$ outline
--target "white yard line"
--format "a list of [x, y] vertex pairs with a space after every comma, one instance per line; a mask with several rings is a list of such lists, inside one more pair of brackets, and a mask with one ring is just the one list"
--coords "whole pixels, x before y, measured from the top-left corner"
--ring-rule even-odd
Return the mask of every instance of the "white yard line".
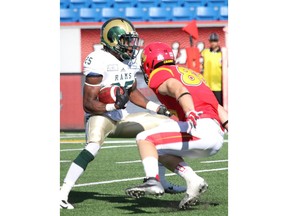
[[133, 161], [127, 161], [115, 162], [118, 164], [126, 164], [135, 163], [139, 163], [142, 161], [140, 160], [135, 160]]
[[[139, 163], [142, 161], [140, 160], [134, 160], [132, 161], [126, 161], [114, 162], [117, 164], [128, 164], [135, 163]], [[224, 160], [220, 160], [210, 161], [202, 161], [199, 163], [215, 163], [228, 162], [228, 159]]]
[[[104, 144], [110, 144], [125, 143], [136, 143], [136, 141], [134, 140], [123, 140], [119, 141], [105, 141]], [[81, 144], [85, 142], [84, 140], [82, 143], [78, 142], [67, 141], [63, 141], [59, 143], [62, 144]], [[229, 140], [224, 140], [225, 143], [229, 142], [227, 141]]]
[[[100, 149], [118, 148], [132, 147], [136, 147], [137, 146], [135, 142], [136, 141], [126, 140], [123, 140], [119, 141], [105, 141], [104, 144], [108, 144], [123, 143], [135, 143], [135, 145], [125, 145], [109, 146], [104, 146]], [[60, 152], [69, 151], [78, 151], [83, 149], [81, 148], [82, 149], [78, 148], [74, 148], [76, 149], [64, 149], [60, 150]], [[60, 144], [80, 144], [82, 143], [72, 142], [60, 142]], [[224, 142], [228, 142], [228, 140], [224, 140]]]
[[228, 162], [228, 159], [224, 160], [220, 160], [208, 161], [202, 161], [199, 163], [215, 163]]
[[[118, 145], [116, 146], [105, 146], [101, 147], [101, 149], [105, 149], [118, 148], [134, 147], [138, 146], [136, 145]], [[75, 151], [83, 150], [83, 148], [76, 148], [78, 149], [74, 148], [76, 149], [72, 148], [74, 149], [61, 149], [60, 152]]]
[[82, 148], [79, 148], [75, 149], [61, 149], [60, 152], [64, 152], [75, 151], [79, 151], [84, 149]]
[[[123, 179], [111, 180], [107, 181], [95, 182], [79, 184], [74, 185], [74, 187], [80, 187], [85, 186], [98, 185], [114, 183], [121, 182], [125, 182], [129, 181], [140, 180], [144, 179], [144, 177], [137, 177], [135, 178], [129, 178]], [[212, 172], [228, 170], [228, 167], [226, 167], [224, 168], [210, 169], [206, 170], [202, 170], [194, 171], [198, 173], [207, 172]], [[172, 176], [177, 175], [174, 173], [170, 173], [168, 174], [164, 175], [166, 176]]]
[[104, 141], [104, 144], [110, 144], [125, 143], [132, 143], [136, 144], [136, 140], [122, 140], [118, 141]]
[[69, 160], [60, 160], [60, 163], [68, 163], [72, 161]]
[[77, 137], [80, 136], [84, 137], [85, 136], [85, 132], [81, 132], [83, 133], [69, 133], [65, 134], [64, 132], [64, 134], [60, 134], [60, 137], [75, 137], [73, 136]]
[[100, 148], [102, 149], [106, 149], [115, 148], [119, 148], [132, 147], [137, 147], [137, 145], [133, 144], [135, 145], [125, 145], [111, 146], [104, 146]]

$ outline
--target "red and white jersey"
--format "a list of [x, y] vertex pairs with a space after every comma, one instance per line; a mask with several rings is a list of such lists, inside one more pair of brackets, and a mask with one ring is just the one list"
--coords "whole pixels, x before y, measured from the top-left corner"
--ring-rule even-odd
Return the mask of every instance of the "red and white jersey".
[[196, 111], [204, 111], [200, 118], [211, 118], [216, 120], [220, 123], [218, 112], [218, 102], [216, 98], [213, 93], [205, 83], [205, 81], [202, 75], [189, 69], [188, 68], [176, 65], [164, 65], [154, 70], [150, 75], [148, 85], [154, 92], [158, 98], [160, 102], [164, 104], [173, 114], [177, 115], [180, 121], [185, 121], [185, 115], [182, 108], [176, 100], [176, 99], [166, 95], [161, 95], [158, 91], [158, 87], [164, 82], [168, 79], [173, 78], [179, 80], [187, 88], [191, 95], [193, 99], [194, 105]]

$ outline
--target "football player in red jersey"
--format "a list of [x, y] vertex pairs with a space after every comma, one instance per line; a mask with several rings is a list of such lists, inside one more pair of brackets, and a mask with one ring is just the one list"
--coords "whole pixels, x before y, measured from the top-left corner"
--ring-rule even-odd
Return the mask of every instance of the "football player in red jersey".
[[188, 164], [184, 162], [183, 157], [195, 158], [212, 156], [218, 152], [222, 146], [224, 141], [224, 130], [228, 128], [228, 114], [221, 105], [219, 105], [213, 93], [205, 83], [205, 81], [200, 74], [182, 66], [175, 65], [172, 49], [165, 43], [155, 42], [148, 45], [143, 51], [141, 59], [144, 77], [148, 85], [155, 93], [159, 100], [173, 113], [179, 118], [178, 122], [172, 122], [161, 125], [153, 129], [142, 132], [136, 138], [146, 177], [143, 184], [126, 189], [126, 192], [129, 196], [138, 198], [145, 195], [162, 195], [164, 192], [163, 188], [159, 182], [158, 159], [165, 166], [185, 179], [187, 186], [186, 194], [179, 204], [179, 208], [184, 209], [197, 203], [200, 195], [208, 189], [208, 185], [202, 177], [198, 176]]

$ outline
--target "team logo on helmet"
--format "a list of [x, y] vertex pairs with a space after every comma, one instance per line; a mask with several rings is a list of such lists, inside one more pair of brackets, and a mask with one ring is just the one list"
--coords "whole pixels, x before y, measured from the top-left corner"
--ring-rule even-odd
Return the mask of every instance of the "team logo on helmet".
[[139, 37], [134, 27], [128, 20], [121, 18], [114, 18], [109, 20], [104, 23], [101, 29], [101, 43], [105, 46], [108, 51], [116, 53], [124, 60], [133, 59], [137, 57], [139, 46]]
[[147, 58], [147, 56], [143, 53], [145, 52], [142, 52], [141, 57], [141, 62], [145, 62]]

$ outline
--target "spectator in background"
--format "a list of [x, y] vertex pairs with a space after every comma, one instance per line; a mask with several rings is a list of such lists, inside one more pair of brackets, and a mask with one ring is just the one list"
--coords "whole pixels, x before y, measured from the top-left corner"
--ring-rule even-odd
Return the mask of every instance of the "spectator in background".
[[201, 54], [203, 61], [202, 70], [203, 68], [203, 75], [207, 83], [207, 84], [213, 92], [217, 99], [219, 104], [223, 106], [222, 91], [222, 55], [221, 48], [219, 44], [219, 37], [216, 33], [212, 33], [209, 38], [210, 47], [203, 50]]

